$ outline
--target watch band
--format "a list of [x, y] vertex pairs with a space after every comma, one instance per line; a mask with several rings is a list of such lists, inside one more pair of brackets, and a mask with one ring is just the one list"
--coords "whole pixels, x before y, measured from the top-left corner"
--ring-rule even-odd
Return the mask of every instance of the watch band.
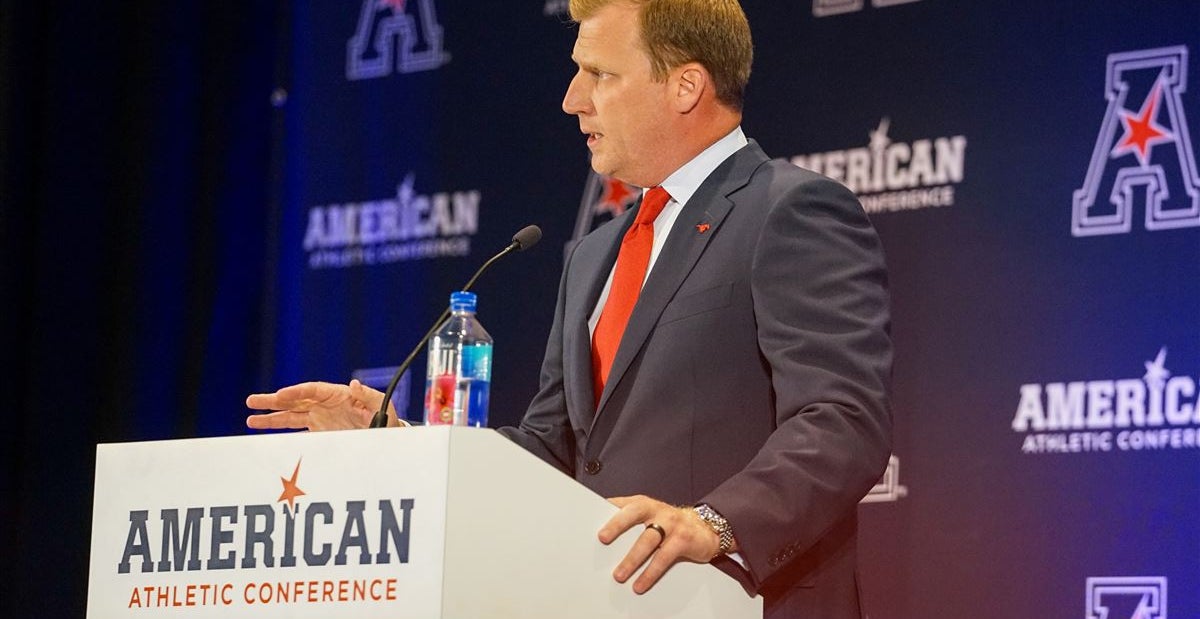
[[702, 503], [691, 508], [719, 537], [719, 548], [718, 555], [729, 553], [732, 548], [734, 538], [732, 528], [726, 519], [707, 504]]

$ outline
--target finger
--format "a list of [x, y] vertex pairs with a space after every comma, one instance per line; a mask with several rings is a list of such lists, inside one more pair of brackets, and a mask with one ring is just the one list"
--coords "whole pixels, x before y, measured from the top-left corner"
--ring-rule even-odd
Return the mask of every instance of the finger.
[[247, 416], [246, 425], [253, 429], [307, 429], [310, 422], [308, 414], [304, 412], [292, 411], [277, 411], [277, 412]]
[[618, 507], [623, 507], [631, 502], [638, 497], [634, 496], [623, 496], [621, 497], [611, 497], [607, 499], [609, 502]]
[[[365, 407], [373, 411], [377, 411], [383, 403], [383, 393], [363, 384], [358, 379], [352, 379], [349, 384], [349, 388], [351, 396]], [[394, 411], [394, 404], [389, 401], [389, 412]]]
[[635, 525], [650, 521], [656, 502], [645, 497], [630, 497], [629, 501], [625, 502], [621, 508], [599, 531], [599, 538], [602, 543], [608, 544]]
[[275, 394], [280, 404], [279, 408], [292, 408], [299, 404], [309, 407], [313, 403], [328, 399], [333, 395], [336, 385], [320, 382], [306, 382], [280, 388]]
[[257, 410], [277, 410], [281, 408], [278, 404], [278, 398], [273, 392], [268, 394], [252, 394], [247, 397], [246, 402], [246, 407]]
[[363, 402], [355, 400], [350, 403], [351, 409], [361, 417], [369, 419], [374, 416], [374, 415], [377, 410], [369, 407]]
[[647, 527], [640, 535], [630, 550], [614, 570], [613, 575], [617, 582], [624, 583], [632, 575], [653, 555], [664, 539], [657, 530]]
[[649, 563], [633, 584], [634, 593], [642, 594], [652, 588], [671, 566], [679, 560], [678, 547], [675, 543], [664, 542], [652, 556]]
[[320, 383], [308, 382], [282, 388], [273, 393], [253, 394], [247, 397], [246, 403], [249, 408], [260, 410], [282, 410], [301, 406], [308, 407], [317, 397]]
[[[367, 427], [372, 422], [382, 403], [382, 394], [364, 385], [355, 379], [348, 384], [350, 396], [349, 403], [350, 407], [357, 417], [356, 427]], [[390, 420], [395, 417], [394, 410], [394, 405], [389, 405], [389, 427], [393, 425]]]

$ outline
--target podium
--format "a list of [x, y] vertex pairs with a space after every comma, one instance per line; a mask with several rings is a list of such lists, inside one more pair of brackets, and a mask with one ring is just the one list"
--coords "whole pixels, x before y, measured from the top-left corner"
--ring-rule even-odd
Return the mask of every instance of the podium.
[[640, 596], [610, 575], [642, 529], [632, 529], [608, 547], [598, 542], [597, 531], [617, 509], [607, 501], [491, 430], [455, 427], [316, 432], [98, 445], [87, 615], [91, 619], [118, 617], [311, 617], [415, 619], [591, 618], [760, 618], [761, 598], [750, 598], [735, 581], [709, 565], [676, 563], [653, 589]]

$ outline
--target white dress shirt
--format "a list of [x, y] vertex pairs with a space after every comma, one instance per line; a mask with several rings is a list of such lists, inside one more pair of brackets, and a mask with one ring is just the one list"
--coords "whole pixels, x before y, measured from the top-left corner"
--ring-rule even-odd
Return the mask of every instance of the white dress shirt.
[[[645, 277], [648, 278], [676, 220], [683, 207], [699, 187], [717, 167], [733, 154], [749, 143], [740, 126], [703, 151], [666, 178], [661, 185], [671, 198], [653, 223], [653, 242], [649, 261]], [[608, 298], [613, 278], [614, 263], [598, 300], [588, 319], [589, 335], [593, 334], [603, 308]], [[643, 188], [643, 200], [647, 190]]]

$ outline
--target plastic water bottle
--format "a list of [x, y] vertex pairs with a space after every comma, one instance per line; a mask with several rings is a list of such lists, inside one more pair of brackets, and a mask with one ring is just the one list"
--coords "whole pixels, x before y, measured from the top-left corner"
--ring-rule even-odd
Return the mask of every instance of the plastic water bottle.
[[493, 340], [476, 318], [476, 294], [468, 292], [455, 292], [450, 295], [450, 317], [429, 342], [428, 351], [424, 422], [429, 425], [467, 425], [486, 428], [489, 396]]

